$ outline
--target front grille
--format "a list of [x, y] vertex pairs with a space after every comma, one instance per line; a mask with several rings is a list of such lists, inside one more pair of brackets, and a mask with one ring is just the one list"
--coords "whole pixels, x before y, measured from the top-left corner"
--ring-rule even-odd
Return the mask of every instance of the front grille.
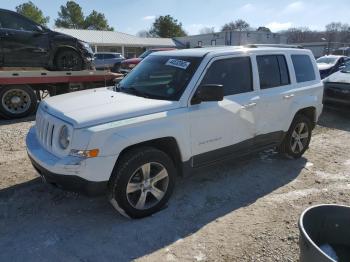
[[36, 129], [37, 137], [40, 142], [45, 148], [50, 149], [52, 148], [53, 135], [55, 130], [55, 124], [40, 110], [38, 110], [38, 112], [36, 116]]
[[327, 82], [326, 84], [325, 82], [325, 88], [324, 93], [326, 97], [331, 97], [340, 99], [349, 100], [350, 98], [350, 84], [346, 83]]

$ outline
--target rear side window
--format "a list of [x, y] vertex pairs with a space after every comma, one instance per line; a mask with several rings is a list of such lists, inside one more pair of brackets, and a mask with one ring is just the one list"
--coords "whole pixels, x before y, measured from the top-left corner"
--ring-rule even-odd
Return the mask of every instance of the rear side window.
[[302, 82], [311, 81], [316, 79], [314, 68], [309, 56], [307, 55], [293, 55], [291, 56], [296, 76], [297, 83]]
[[224, 96], [227, 96], [242, 93], [249, 92], [253, 90], [252, 81], [252, 75], [251, 62], [250, 57], [237, 57], [219, 60], [212, 63], [201, 83], [201, 85], [210, 84], [219, 84], [223, 85], [224, 89]]
[[257, 61], [259, 73], [260, 83], [260, 88], [265, 89], [274, 87], [287, 85], [290, 84], [289, 72], [285, 57], [286, 56], [280, 55], [266, 55], [262, 56], [257, 56]]
[[103, 54], [96, 54], [94, 55], [95, 59], [101, 59], [102, 61], [103, 57]]
[[8, 12], [0, 12], [0, 27], [2, 28], [14, 30], [25, 31], [34, 31], [38, 30], [37, 26], [19, 15]]

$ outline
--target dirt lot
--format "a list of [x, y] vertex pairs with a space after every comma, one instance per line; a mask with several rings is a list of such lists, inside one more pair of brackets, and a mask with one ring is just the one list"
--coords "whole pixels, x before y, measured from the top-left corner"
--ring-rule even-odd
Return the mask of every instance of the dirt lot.
[[154, 216], [140, 220], [129, 220], [116, 213], [104, 197], [90, 198], [74, 193], [65, 192], [44, 184], [37, 177], [26, 156], [24, 138], [28, 129], [34, 122], [30, 119], [20, 122], [0, 121], [0, 261], [128, 261], [134, 259], [142, 261], [297, 261], [299, 253], [297, 220], [301, 212], [308, 206], [320, 203], [331, 203], [350, 204], [350, 114], [342, 114], [332, 111], [326, 111], [322, 116], [315, 130], [310, 148], [301, 160], [286, 160], [271, 150], [198, 172], [191, 177], [178, 179], [177, 188], [167, 208]]

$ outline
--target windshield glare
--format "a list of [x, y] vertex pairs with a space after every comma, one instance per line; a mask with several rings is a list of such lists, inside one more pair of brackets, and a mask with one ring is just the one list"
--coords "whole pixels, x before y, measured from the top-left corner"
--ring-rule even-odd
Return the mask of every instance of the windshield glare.
[[201, 57], [177, 57], [152, 55], [145, 59], [136, 67], [119, 83], [118, 88], [119, 91], [149, 98], [169, 100], [175, 101], [179, 99], [187, 85], [191, 79], [202, 59]]
[[139, 58], [145, 58], [146, 57], [153, 52], [155, 51], [149, 50], [146, 51], [139, 56]]
[[346, 73], [350, 73], [350, 63], [346, 65], [345, 68], [341, 70], [341, 72]]
[[326, 57], [322, 57], [318, 59], [315, 61], [318, 63], [335, 64], [337, 60], [337, 58]]

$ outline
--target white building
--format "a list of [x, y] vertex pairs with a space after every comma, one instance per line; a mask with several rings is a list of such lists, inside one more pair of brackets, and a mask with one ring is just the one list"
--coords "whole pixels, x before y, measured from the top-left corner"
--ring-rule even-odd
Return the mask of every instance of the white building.
[[225, 31], [223, 32], [196, 35], [181, 37], [177, 37], [173, 39], [181, 43], [184, 47], [189, 48], [205, 46], [219, 46], [232, 45], [230, 46], [253, 44], [287, 44], [287, 38], [283, 35], [276, 33], [257, 31], [241, 31], [243, 32], [235, 31]]
[[101, 51], [118, 52], [123, 54], [127, 58], [140, 56], [139, 55], [147, 49], [154, 48], [167, 48], [176, 47], [175, 41], [170, 38], [143, 38], [128, 34], [115, 31], [82, 30], [80, 29], [55, 28], [54, 31], [60, 32], [69, 35], [86, 42], [90, 44], [95, 52]]

